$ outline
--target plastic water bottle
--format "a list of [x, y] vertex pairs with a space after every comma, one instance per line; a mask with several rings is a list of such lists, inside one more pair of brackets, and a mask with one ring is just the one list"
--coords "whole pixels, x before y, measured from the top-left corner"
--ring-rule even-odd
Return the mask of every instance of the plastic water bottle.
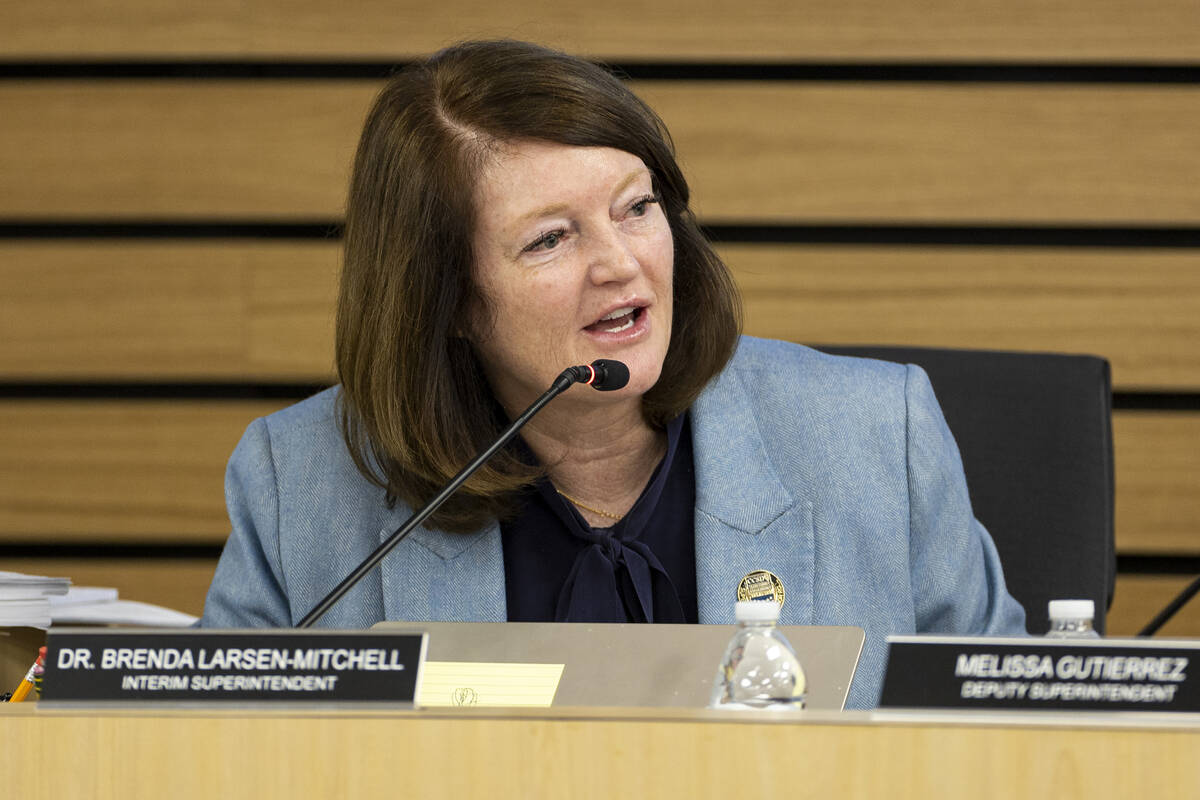
[[1094, 612], [1094, 601], [1088, 600], [1074, 599], [1070, 600], [1051, 600], [1048, 605], [1048, 612], [1050, 620], [1050, 628], [1046, 635], [1048, 638], [1071, 639], [1083, 639], [1100, 638], [1100, 634], [1093, 628]]
[[758, 709], [781, 710], [803, 708], [806, 689], [805, 675], [793, 648], [776, 626], [780, 610], [779, 604], [769, 601], [741, 601], [736, 603], [735, 611], [738, 627], [725, 652], [718, 669], [709, 707], [721, 709]]

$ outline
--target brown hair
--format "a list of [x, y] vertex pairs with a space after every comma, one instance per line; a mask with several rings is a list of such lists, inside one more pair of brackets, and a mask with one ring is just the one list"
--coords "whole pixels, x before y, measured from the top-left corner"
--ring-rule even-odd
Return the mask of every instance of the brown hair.
[[[384, 87], [368, 114], [355, 159], [347, 206], [344, 264], [337, 310], [336, 361], [341, 386], [341, 428], [358, 470], [387, 491], [389, 504], [398, 498], [414, 507], [422, 505], [508, 424], [483, 379], [483, 372], [468, 342], [460, 336], [474, 303], [482, 303], [473, 278], [472, 239], [477, 214], [473, 202], [476, 180], [496, 143], [533, 139], [584, 147], [612, 147], [638, 156], [650, 170], [674, 238], [674, 314], [670, 344], [659, 382], [643, 396], [643, 411], [650, 424], [660, 427], [686, 409], [732, 354], [740, 328], [740, 299], [727, 269], [704, 238], [688, 205], [689, 189], [676, 161], [668, 132], [659, 117], [609, 72], [584, 60], [520, 41], [460, 43], [400, 72]], [[512, 495], [539, 475], [512, 447], [496, 456], [433, 516], [429, 524], [451, 531], [469, 531], [512, 512]]]

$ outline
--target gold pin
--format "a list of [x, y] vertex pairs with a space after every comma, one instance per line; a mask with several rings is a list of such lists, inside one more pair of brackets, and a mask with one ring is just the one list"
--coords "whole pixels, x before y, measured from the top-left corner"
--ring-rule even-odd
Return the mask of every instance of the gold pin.
[[772, 572], [765, 570], [755, 570], [744, 576], [739, 582], [737, 592], [737, 600], [742, 601], [772, 600], [782, 607], [785, 599], [785, 591], [781, 580]]

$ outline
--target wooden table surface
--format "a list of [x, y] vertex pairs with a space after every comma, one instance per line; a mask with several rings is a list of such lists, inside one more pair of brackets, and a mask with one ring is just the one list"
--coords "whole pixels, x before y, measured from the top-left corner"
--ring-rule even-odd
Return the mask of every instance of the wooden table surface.
[[627, 798], [694, 797], [765, 798], [1149, 798], [1200, 798], [1200, 715], [1007, 713], [801, 712], [747, 716], [734, 712], [652, 709], [440, 710], [410, 711], [379, 708], [316, 708], [133, 706], [79, 709], [27, 703], [0, 707], [4, 796], [15, 798], [305, 798], [360, 797], [515, 798]]

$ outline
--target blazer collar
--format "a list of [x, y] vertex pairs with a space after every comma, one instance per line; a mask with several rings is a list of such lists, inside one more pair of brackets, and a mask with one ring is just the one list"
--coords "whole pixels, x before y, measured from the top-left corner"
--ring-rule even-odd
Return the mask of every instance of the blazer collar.
[[[465, 534], [454, 534], [419, 526], [386, 557], [380, 565], [384, 620], [476, 621], [504, 621], [507, 615], [502, 549], [499, 522], [493, 522], [481, 530]], [[398, 506], [389, 523], [378, 535], [381, 543], [406, 520], [411, 512], [405, 507]]]
[[732, 367], [723, 372], [698, 398], [693, 407], [692, 428], [696, 482], [696, 510], [714, 517], [730, 527], [752, 534], [759, 533], [796, 504], [796, 499], [783, 483], [774, 466], [770, 443], [764, 440], [754, 413], [756, 406], [744, 382], [745, 377], [740, 370]]
[[757, 416], [765, 411], [751, 382], [755, 373], [730, 367], [698, 399], [693, 408], [694, 466], [696, 478], [696, 550], [698, 611], [700, 623], [731, 623], [740, 583], [751, 571], [769, 570], [781, 581], [786, 595], [780, 619], [784, 624], [812, 624], [814, 616], [815, 554], [813, 503], [809, 497], [797, 497], [786, 485], [776, 467], [777, 447], [763, 435]]

